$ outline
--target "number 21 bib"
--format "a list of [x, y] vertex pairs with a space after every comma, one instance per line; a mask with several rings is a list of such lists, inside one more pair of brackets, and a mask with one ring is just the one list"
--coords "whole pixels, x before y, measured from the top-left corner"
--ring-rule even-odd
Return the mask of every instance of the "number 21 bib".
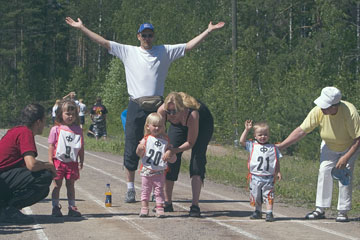
[[248, 162], [248, 166], [250, 173], [255, 175], [264, 176], [274, 175], [277, 162], [277, 158], [276, 149], [274, 144], [264, 144], [264, 145], [257, 143], [253, 143], [252, 151], [249, 158]]

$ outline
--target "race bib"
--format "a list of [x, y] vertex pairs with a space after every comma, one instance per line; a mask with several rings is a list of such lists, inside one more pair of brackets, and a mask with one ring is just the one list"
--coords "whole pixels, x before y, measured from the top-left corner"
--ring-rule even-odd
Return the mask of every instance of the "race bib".
[[250, 157], [248, 165], [250, 173], [253, 174], [261, 176], [274, 175], [277, 162], [276, 148], [275, 148], [274, 144], [264, 144], [264, 145], [256, 143], [253, 143], [253, 148]]
[[65, 162], [77, 162], [77, 157], [80, 150], [82, 146], [81, 145], [81, 135], [75, 133], [71, 131], [63, 130], [65, 129], [60, 129], [59, 132], [55, 157], [59, 160]]
[[168, 143], [168, 141], [164, 139], [160, 138], [156, 138], [152, 136], [148, 136], [146, 141], [146, 145], [145, 150], [146, 151], [145, 155], [142, 159], [142, 163], [144, 167], [154, 170], [158, 171], [159, 170], [163, 170], [167, 168], [167, 163], [162, 160], [163, 155], [165, 152], [166, 147]]

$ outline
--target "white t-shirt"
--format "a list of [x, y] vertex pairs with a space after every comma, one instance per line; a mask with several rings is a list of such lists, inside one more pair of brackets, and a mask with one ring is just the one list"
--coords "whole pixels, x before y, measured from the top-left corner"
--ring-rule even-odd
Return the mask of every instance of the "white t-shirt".
[[185, 55], [185, 50], [186, 44], [166, 45], [153, 46], [149, 51], [141, 48], [142, 47], [121, 44], [111, 41], [110, 42], [110, 48], [109, 53], [119, 58], [124, 63], [127, 86], [130, 97], [134, 99], [145, 96], [163, 96], [165, 80], [167, 76], [169, 67], [173, 61]]
[[84, 103], [79, 102], [79, 116], [85, 116], [86, 106]]

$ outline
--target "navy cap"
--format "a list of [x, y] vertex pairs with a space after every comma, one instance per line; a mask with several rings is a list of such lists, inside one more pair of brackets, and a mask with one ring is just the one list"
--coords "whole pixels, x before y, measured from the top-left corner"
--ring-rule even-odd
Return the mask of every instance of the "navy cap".
[[138, 30], [138, 33], [140, 33], [144, 30], [146, 29], [150, 29], [150, 30], [154, 31], [154, 28], [152, 24], [148, 23], [145, 23], [141, 24], [141, 25]]

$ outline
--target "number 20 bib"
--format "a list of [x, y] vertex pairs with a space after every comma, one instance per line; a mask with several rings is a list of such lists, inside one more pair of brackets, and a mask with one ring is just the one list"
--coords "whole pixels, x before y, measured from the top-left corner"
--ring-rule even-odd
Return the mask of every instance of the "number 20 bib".
[[265, 176], [274, 175], [277, 161], [276, 149], [274, 144], [266, 144], [262, 145], [257, 143], [253, 143], [253, 146], [252, 151], [249, 158], [248, 165], [249, 170], [251, 174], [262, 176]]
[[146, 138], [145, 152], [146, 150], [145, 155], [142, 159], [142, 164], [147, 168], [154, 170], [163, 170], [167, 168], [167, 163], [162, 160], [163, 155], [165, 152], [166, 147], [168, 143], [168, 141], [164, 139], [160, 138], [156, 138], [150, 135]]

